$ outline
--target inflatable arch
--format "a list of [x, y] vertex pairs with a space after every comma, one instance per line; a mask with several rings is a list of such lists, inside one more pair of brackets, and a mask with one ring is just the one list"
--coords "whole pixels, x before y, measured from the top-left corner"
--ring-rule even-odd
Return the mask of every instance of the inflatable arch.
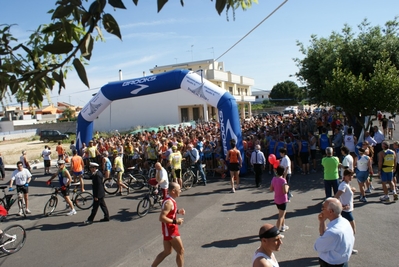
[[194, 72], [186, 70], [174, 70], [168, 72], [139, 78], [114, 82], [109, 83], [101, 88], [99, 92], [85, 105], [78, 116], [76, 133], [77, 135], [76, 145], [78, 150], [82, 147], [82, 142], [87, 144], [93, 135], [93, 122], [99, 115], [111, 102], [116, 100], [153, 94], [179, 89], [187, 90], [189, 92], [204, 100], [211, 105], [217, 107], [220, 125], [223, 149], [225, 156], [230, 148], [230, 140], [235, 139], [239, 150], [244, 158], [241, 129], [236, 101], [230, 93], [203, 78]]

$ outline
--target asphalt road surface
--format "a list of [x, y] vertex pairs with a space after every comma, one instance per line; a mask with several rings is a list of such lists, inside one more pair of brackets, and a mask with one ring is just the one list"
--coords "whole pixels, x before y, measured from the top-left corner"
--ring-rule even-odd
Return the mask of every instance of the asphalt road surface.
[[[32, 214], [25, 219], [15, 215], [18, 211], [16, 204], [11, 208], [9, 217], [1, 225], [2, 229], [11, 224], [21, 224], [27, 229], [27, 240], [25, 246], [17, 253], [13, 255], [0, 254], [0, 266], [24, 266], [39, 267], [46, 266], [87, 266], [110, 267], [150, 266], [155, 257], [163, 248], [158, 208], [143, 218], [137, 216], [136, 207], [144, 191], [134, 192], [127, 196], [107, 196], [106, 200], [111, 216], [111, 222], [97, 222], [103, 215], [99, 208], [95, 224], [84, 226], [83, 222], [89, 215], [91, 210], [77, 210], [77, 215], [67, 217], [64, 202], [60, 202], [54, 215], [47, 217], [43, 217], [43, 209], [51, 191], [45, 183], [49, 176], [42, 176], [42, 169], [32, 171], [36, 178], [30, 185], [30, 207]], [[241, 189], [234, 194], [230, 193], [228, 179], [210, 178], [207, 186], [197, 186], [187, 191], [183, 191], [181, 197], [177, 199], [178, 207], [186, 210], [185, 220], [180, 229], [185, 249], [185, 266], [191, 267], [216, 266], [251, 266], [251, 258], [259, 243], [257, 236], [260, 226], [265, 223], [275, 224], [277, 217], [277, 209], [272, 202], [273, 194], [267, 191], [272, 175], [263, 174], [263, 188], [255, 188], [253, 174], [243, 178]], [[291, 227], [285, 234], [280, 251], [275, 254], [281, 267], [318, 266], [317, 254], [313, 249], [314, 242], [319, 235], [317, 218], [324, 196], [322, 171], [320, 167], [318, 172], [310, 175], [293, 174], [291, 187], [294, 197], [288, 206], [286, 224]], [[369, 203], [360, 203], [356, 192], [354, 215], [357, 227], [355, 248], [359, 250], [359, 254], [351, 257], [350, 266], [398, 266], [397, 251], [399, 214], [398, 207], [399, 203], [383, 203], [378, 200], [382, 192], [380, 180], [374, 179], [376, 190], [368, 197]], [[175, 251], [159, 266], [175, 266]], [[86, 189], [91, 190], [91, 185], [87, 184]], [[356, 181], [351, 184], [358, 188]]]

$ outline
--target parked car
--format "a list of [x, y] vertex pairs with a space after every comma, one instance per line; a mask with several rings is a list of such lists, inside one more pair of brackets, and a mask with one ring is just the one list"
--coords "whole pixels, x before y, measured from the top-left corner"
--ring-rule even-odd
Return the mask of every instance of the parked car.
[[298, 113], [293, 109], [286, 109], [285, 111], [284, 109], [283, 116], [284, 117], [291, 117], [296, 114]]
[[50, 141], [61, 141], [67, 139], [69, 139], [69, 135], [60, 133], [58, 130], [44, 130], [40, 132], [40, 141], [42, 141], [46, 143]]
[[276, 116], [282, 115], [282, 113], [278, 111], [269, 111], [268, 113], [271, 115], [278, 115]]
[[268, 117], [270, 114], [267, 112], [261, 112], [263, 113], [259, 113], [258, 116], [262, 118]]

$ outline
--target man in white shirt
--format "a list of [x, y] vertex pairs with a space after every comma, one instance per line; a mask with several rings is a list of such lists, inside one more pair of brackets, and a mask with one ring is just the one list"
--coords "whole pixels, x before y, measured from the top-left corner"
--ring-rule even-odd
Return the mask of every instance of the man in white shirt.
[[[17, 170], [14, 170], [10, 181], [9, 188], [10, 191], [13, 191], [12, 187], [14, 180], [16, 185], [17, 191], [18, 193], [21, 192], [23, 193], [26, 207], [26, 213], [29, 214], [32, 212], [28, 209], [28, 201], [29, 183], [31, 180], [32, 175], [31, 174], [28, 170], [23, 167], [23, 163], [19, 160], [17, 163]], [[23, 215], [22, 207], [19, 207], [19, 211], [18, 215], [21, 216]]]
[[163, 199], [166, 199], [168, 194], [168, 191], [169, 183], [167, 171], [162, 167], [161, 163], [157, 162], [155, 165], [156, 173], [155, 177], [158, 184], [161, 188], [163, 195]]
[[45, 145], [45, 148], [42, 152], [42, 156], [44, 161], [44, 175], [46, 175], [50, 174], [50, 171], [49, 171], [51, 164], [51, 151], [49, 146]]
[[[284, 168], [284, 172], [283, 176], [286, 180], [288, 185], [290, 184], [291, 174], [292, 174], [291, 169], [291, 161], [289, 157], [287, 155], [287, 150], [286, 148], [282, 148], [279, 150], [280, 156], [281, 154], [280, 166], [283, 166]], [[288, 201], [293, 196], [291, 192], [289, 190], [288, 195]]]

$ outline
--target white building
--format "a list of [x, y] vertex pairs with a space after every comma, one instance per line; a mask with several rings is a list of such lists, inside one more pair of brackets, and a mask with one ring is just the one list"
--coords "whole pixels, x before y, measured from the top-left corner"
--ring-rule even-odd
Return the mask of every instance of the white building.
[[252, 90], [252, 96], [256, 97], [255, 98], [254, 102], [251, 103], [255, 104], [259, 104], [263, 102], [265, 100], [269, 100], [269, 95], [271, 91], [272, 90]]
[[[203, 100], [183, 90], [177, 90], [133, 98], [114, 101], [99, 116], [94, 122], [94, 131], [100, 131], [127, 130], [132, 129], [137, 126], [148, 127], [156, 127], [160, 125], [173, 124], [195, 120], [200, 120], [207, 121], [211, 119], [217, 119], [217, 108], [209, 105]], [[224, 66], [223, 62], [218, 62], [211, 59], [206, 60], [161, 66], [156, 66], [149, 71], [153, 74], [157, 74], [177, 69], [186, 69], [194, 71], [201, 75], [206, 79], [227, 90], [235, 97], [241, 116], [245, 116], [245, 105], [248, 105], [249, 112], [251, 112], [251, 103], [256, 99], [251, 94], [251, 87], [254, 83], [254, 79], [234, 74], [224, 70]]]

